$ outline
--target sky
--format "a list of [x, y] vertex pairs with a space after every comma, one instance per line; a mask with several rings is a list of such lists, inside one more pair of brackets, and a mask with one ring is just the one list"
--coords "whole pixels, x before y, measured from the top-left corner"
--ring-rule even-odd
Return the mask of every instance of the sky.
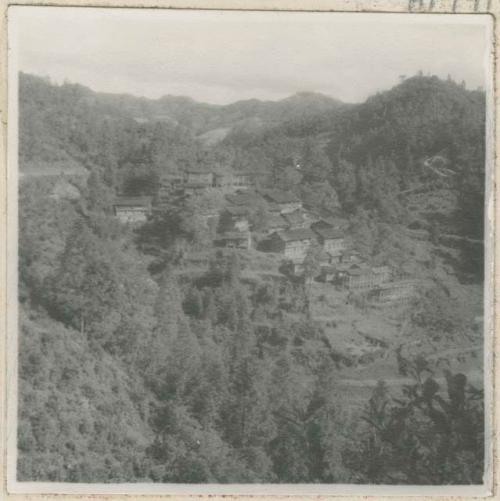
[[77, 8], [13, 6], [9, 8], [9, 52], [20, 70], [50, 78], [59, 84], [66, 80], [86, 85], [97, 91], [124, 93], [153, 98], [169, 95], [189, 96], [198, 101], [221, 104], [252, 98], [278, 100], [299, 92], [319, 92], [347, 102], [361, 102], [374, 93], [388, 89], [398, 83], [402, 75], [411, 76], [420, 71], [446, 78], [449, 73], [455, 81], [465, 80], [468, 88], [484, 87], [488, 51], [487, 16], [402, 14], [259, 12]]

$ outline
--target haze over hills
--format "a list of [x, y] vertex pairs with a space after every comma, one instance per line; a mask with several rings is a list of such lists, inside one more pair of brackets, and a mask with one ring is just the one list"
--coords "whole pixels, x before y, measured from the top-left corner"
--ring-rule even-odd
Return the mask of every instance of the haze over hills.
[[120, 107], [134, 117], [144, 121], [164, 121], [188, 127], [197, 133], [204, 133], [217, 128], [229, 128], [248, 120], [256, 120], [265, 125], [275, 124], [288, 120], [292, 120], [307, 115], [313, 115], [341, 107], [342, 103], [332, 98], [316, 93], [302, 92], [279, 101], [262, 101], [255, 99], [240, 101], [227, 105], [216, 105], [197, 102], [189, 97], [173, 96], [164, 96], [156, 100], [150, 100], [127, 95], [98, 94], [99, 98], [103, 103], [115, 105]]

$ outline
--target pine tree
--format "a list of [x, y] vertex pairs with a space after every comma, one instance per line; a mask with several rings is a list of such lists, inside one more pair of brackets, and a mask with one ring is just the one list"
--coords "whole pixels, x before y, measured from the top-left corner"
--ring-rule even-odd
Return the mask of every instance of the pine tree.
[[[100, 322], [119, 322], [120, 318], [119, 311], [124, 299], [123, 292], [113, 259], [106, 248], [89, 229], [83, 220], [79, 220], [74, 226], [67, 239], [64, 251], [61, 257], [60, 266], [47, 281], [47, 293], [49, 310], [66, 323], [72, 325], [83, 333], [92, 327], [96, 328]], [[113, 327], [108, 325], [108, 330]]]
[[91, 173], [88, 178], [86, 191], [87, 207], [89, 211], [100, 213], [110, 213], [112, 209], [113, 190], [103, 181], [103, 179], [96, 167]]

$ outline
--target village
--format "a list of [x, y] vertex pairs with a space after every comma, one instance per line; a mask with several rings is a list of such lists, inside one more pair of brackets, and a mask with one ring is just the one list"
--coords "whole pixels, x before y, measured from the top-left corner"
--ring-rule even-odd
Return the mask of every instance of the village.
[[[434, 0], [408, 0], [405, 19], [385, 13], [292, 11], [284, 9], [182, 8], [171, 5], [164, 9], [56, 8], [11, 5], [8, 13], [9, 103], [6, 179], [7, 329], [6, 371], [17, 392], [7, 401], [8, 491], [57, 494], [98, 491], [144, 494], [255, 492], [278, 495], [372, 492], [393, 486], [398, 490], [423, 488], [428, 495], [445, 487], [481, 496], [491, 487], [490, 466], [492, 285], [491, 226], [492, 178], [491, 121], [494, 10], [475, 0], [475, 16], [418, 16]], [[352, 10], [378, 10], [365, 0], [358, 0]]]
[[[389, 265], [375, 266], [362, 257], [352, 244], [349, 233], [349, 221], [330, 211], [319, 211], [304, 205], [296, 195], [289, 191], [258, 187], [258, 174], [243, 172], [223, 172], [200, 170], [189, 170], [181, 174], [163, 176], [157, 196], [118, 196], [113, 203], [113, 213], [121, 223], [135, 227], [146, 223], [152, 216], [166, 211], [169, 206], [181, 207], [188, 200], [201, 196], [217, 197], [221, 202], [200, 207], [196, 215], [211, 232], [213, 247], [217, 249], [234, 249], [255, 256], [254, 261], [267, 262], [259, 267], [258, 273], [263, 280], [280, 281], [292, 278], [326, 286], [330, 289], [364, 297], [375, 307], [395, 307], [407, 304], [413, 299], [418, 288], [423, 285], [422, 281], [410, 276], [397, 276]], [[185, 268], [177, 271], [183, 276], [201, 274], [209, 268], [209, 257], [206, 252], [190, 250], [184, 254]], [[243, 275], [250, 279], [251, 270], [246, 270]]]

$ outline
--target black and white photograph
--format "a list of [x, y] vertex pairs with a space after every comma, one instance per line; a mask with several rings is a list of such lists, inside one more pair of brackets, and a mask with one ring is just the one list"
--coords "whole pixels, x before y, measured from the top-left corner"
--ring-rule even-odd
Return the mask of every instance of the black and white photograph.
[[13, 248], [9, 351], [14, 365], [15, 398], [10, 409], [15, 424], [9, 428], [11, 477], [16, 485], [103, 485], [161, 487], [219, 485], [298, 486], [486, 486], [490, 481], [488, 334], [491, 268], [488, 260], [491, 231], [485, 209], [491, 201], [492, 161], [489, 118], [492, 104], [492, 31], [490, 15], [365, 13], [15, 6], [9, 8], [9, 157], [10, 223], [17, 226]]

